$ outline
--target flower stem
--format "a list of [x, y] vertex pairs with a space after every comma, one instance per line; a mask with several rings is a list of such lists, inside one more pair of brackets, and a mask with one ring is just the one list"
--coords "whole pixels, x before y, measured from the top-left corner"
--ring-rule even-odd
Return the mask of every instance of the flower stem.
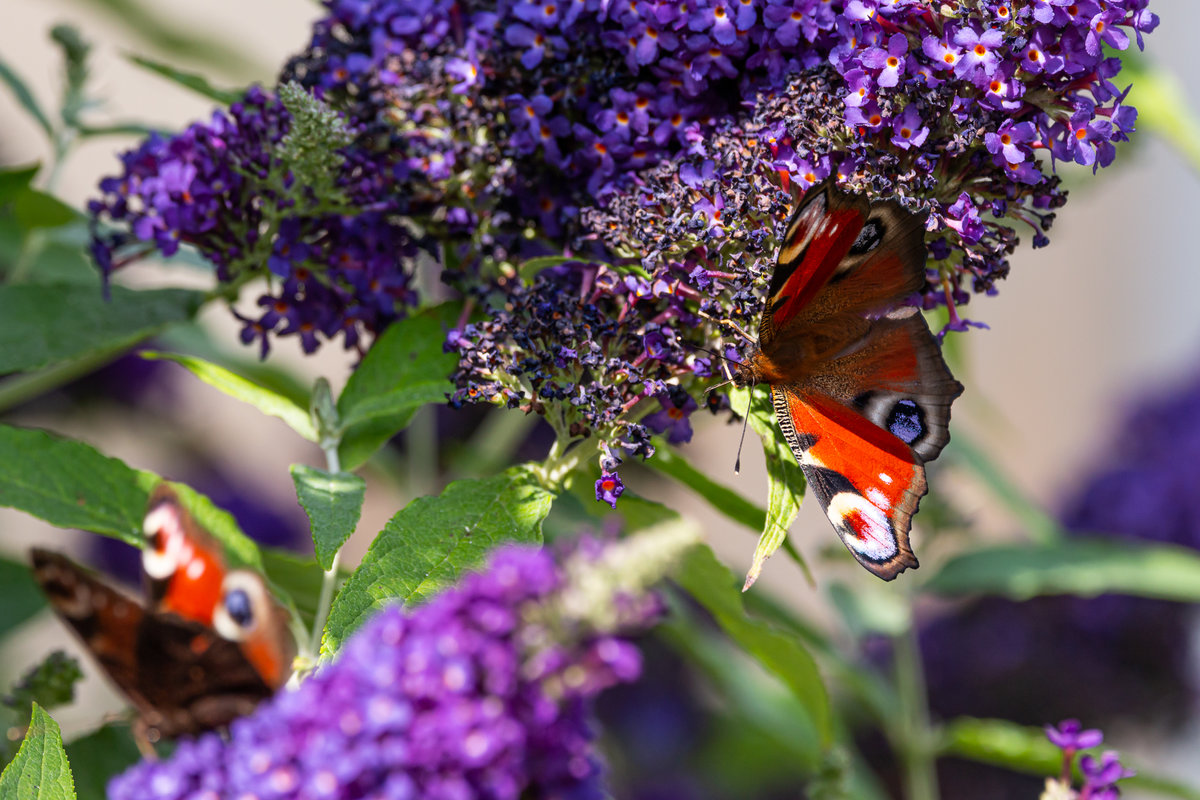
[[904, 781], [906, 800], [938, 800], [938, 791], [933, 750], [934, 735], [930, 724], [923, 666], [914, 628], [910, 626], [902, 633], [893, 637], [895, 681], [901, 712], [899, 725], [894, 729], [891, 743], [900, 758]]
[[0, 381], [0, 412], [6, 411], [36, 397], [65, 385], [115, 360], [128, 349], [127, 345], [103, 348], [80, 358], [60, 363], [35, 373], [19, 375]]
[[[338, 578], [341, 548], [335, 554], [329, 569], [324, 572], [318, 603], [315, 611], [312, 631], [305, 655], [314, 660], [319, 655], [322, 635], [332, 602], [334, 591]], [[327, 471], [331, 473], [340, 473], [340, 460], [338, 452], [339, 438], [332, 440], [322, 440], [322, 448], [326, 459]]]

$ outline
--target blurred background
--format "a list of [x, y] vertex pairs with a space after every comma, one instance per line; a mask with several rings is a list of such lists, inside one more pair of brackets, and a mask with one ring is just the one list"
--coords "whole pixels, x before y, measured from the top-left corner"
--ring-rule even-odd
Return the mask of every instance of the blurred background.
[[[1200, 367], [1200, 172], [1166, 139], [1142, 133], [1097, 177], [1078, 167], [1064, 172], [1072, 197], [1055, 222], [1049, 247], [1034, 252], [1025, 241], [996, 297], [975, 297], [960, 313], [991, 328], [949, 335], [951, 362], [966, 391], [954, 408], [953, 434], [987, 454], [1017, 491], [1068, 524], [1094, 530], [1097, 509], [1138, 480], [1148, 485], [1131, 527], [1177, 526], [1200, 546], [1198, 483], [1188, 482], [1200, 455], [1189, 424], [1200, 429], [1200, 401], [1141, 413], [1129, 429], [1130, 415], [1140, 402], [1181, 392], [1195, 397]], [[1036, 622], [1015, 621], [1013, 608], [920, 608], [930, 621], [923, 631], [934, 711], [1005, 716], [1024, 723], [1057, 722], [1059, 713], [1108, 726], [1111, 743], [1170, 774], [1200, 782], [1200, 734], [1193, 686], [1200, 686], [1196, 620], [1187, 610], [1164, 603], [1109, 610], [1055, 603], [1026, 610]], [[204, 74], [220, 87], [272, 82], [287, 57], [302, 48], [322, 7], [306, 0], [211, 0], [202, 4], [172, 0], [43, 0], [5, 3], [0, 55], [21, 73], [44, 104], [53, 107], [61, 86], [62, 59], [47, 37], [54, 24], [71, 22], [94, 44], [92, 91], [106, 100], [90, 120], [137, 121], [172, 131], [211, 113], [210, 102], [127, 62], [126, 54], [139, 54]], [[278, 423], [204, 385], [177, 367], [128, 358], [89, 380], [4, 413], [4, 422], [48, 428], [85, 440], [128, 463], [191, 483], [234, 512], [247, 532], [271, 542], [305, 548], [306, 526], [286, 467], [293, 462], [320, 464], [319, 453]], [[931, 474], [932, 494], [913, 530], [924, 571], [975, 542], [1022, 538], [1022, 522], [956, 458], [953, 444]], [[657, 732], [643, 763], [617, 760], [628, 776], [685, 758], [670, 737], [689, 731], [689, 701], [646, 689], [617, 699], [606, 713], [617, 731]], [[844, 638], [825, 591], [836, 581], [883, 599], [873, 578], [853, 565], [815, 565], [815, 588], [785, 556], [776, 556], [753, 591], [773, 596], [821, 621], [835, 639]], [[1163, 24], [1148, 38], [1145, 59], [1179, 77], [1180, 100], [1194, 116], [1200, 109], [1192, 36], [1200, 29], [1200, 5], [1191, 0], [1152, 0]], [[697, 432], [685, 451], [714, 478], [763, 503], [767, 484], [757, 446], [747, 446], [740, 476], [732, 471], [740, 428], [696, 415]], [[424, 475], [399, 456], [390, 480], [368, 479], [366, 508], [347, 556], [359, 555], [396, 509], [441, 480], [434, 465]], [[672, 496], [684, 491], [632, 470], [625, 480], [635, 492], [693, 510], [722, 558], [736, 571], [748, 568], [756, 538], [692, 500]], [[110, 137], [85, 142], [62, 167], [53, 191], [78, 208], [87, 203], [101, 177], [118, 171], [117, 154], [137, 139]], [[1074, 635], [1083, 619], [1112, 635], [1119, 624], [1139, 630], [1146, 640], [1113, 639], [1106, 645], [1120, 664], [1097, 678], [1080, 662], [1102, 658], [1094, 636], [1058, 661], [1038, 662], [1044, 684], [1000, 668], [1017, 653], [1049, 651]], [[0, 91], [0, 167], [45, 162], [50, 156], [44, 136], [7, 91]], [[340, 388], [355, 359], [331, 346], [304, 357], [294, 339], [277, 340], [271, 362], [307, 385], [320, 374]], [[47, 614], [2, 642], [0, 685], [6, 685], [65, 638]], [[0, 508], [0, 550], [20, 560], [32, 542], [70, 550], [72, 534]], [[90, 702], [55, 712], [68, 738], [123, 704], [92, 676], [79, 690]], [[258, 353], [237, 343], [238, 322], [215, 304], [200, 317], [208, 338], [232, 360], [253, 361]], [[810, 562], [836, 541], [819, 511], [807, 503], [791, 535]], [[200, 268], [138, 266], [129, 278], [140, 284], [208, 286]], [[1097, 475], [1138, 467], [1142, 460], [1160, 465], [1176, 483], [1155, 495], [1164, 481], [1145, 470], [1094, 495]], [[709, 796], [696, 787], [647, 788], [629, 776], [628, 796]], [[939, 509], [964, 532], [927, 538], [921, 525]], [[673, 684], [670, 653], [662, 651], [662, 666], [647, 671]], [[91, 563], [130, 557], [85, 551]], [[960, 797], [952, 791], [954, 775], [943, 773], [943, 796]], [[1141, 106], [1136, 83], [1128, 102]], [[1007, 634], [1023, 629], [1024, 645]], [[444, 436], [466, 436], [460, 426]]]

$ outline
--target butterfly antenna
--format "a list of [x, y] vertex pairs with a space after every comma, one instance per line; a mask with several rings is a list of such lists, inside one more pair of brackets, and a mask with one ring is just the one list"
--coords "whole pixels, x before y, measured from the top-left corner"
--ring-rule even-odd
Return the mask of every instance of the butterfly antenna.
[[[740, 458], [746, 432], [750, 411], [749, 402], [748, 404], [746, 414], [743, 421], [743, 428], [739, 442], [735, 464], [735, 474], [740, 474]], [[752, 385], [751, 390], [752, 392], [753, 387]]]
[[704, 390], [706, 395], [711, 392], [733, 383], [733, 378], [731, 375], [729, 379], [717, 384], [711, 386]]

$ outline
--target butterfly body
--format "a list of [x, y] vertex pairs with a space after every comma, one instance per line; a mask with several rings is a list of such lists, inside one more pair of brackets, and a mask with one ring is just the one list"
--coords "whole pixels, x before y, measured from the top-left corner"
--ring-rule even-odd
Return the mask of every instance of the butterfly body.
[[58, 553], [36, 548], [31, 552], [34, 574], [58, 616], [69, 626], [139, 713], [139, 727], [150, 740], [200, 732], [225, 725], [250, 711], [287, 680], [294, 647], [283, 612], [270, 597], [260, 575], [245, 570], [227, 570], [218, 543], [191, 519], [172, 490], [164, 484], [152, 495], [144, 527], [148, 541], [142, 559], [150, 604], [143, 604]]
[[946, 366], [935, 339], [917, 310], [903, 303], [925, 285], [925, 252], [922, 220], [895, 202], [874, 203], [824, 182], [808, 190], [785, 230], [760, 327], [758, 344], [733, 374], [737, 386], [768, 384], [779, 425], [824, 511], [852, 554], [870, 571], [889, 581], [906, 568], [919, 566], [907, 539], [912, 517], [926, 488], [924, 464], [937, 456], [948, 441], [949, 405], [963, 391]]

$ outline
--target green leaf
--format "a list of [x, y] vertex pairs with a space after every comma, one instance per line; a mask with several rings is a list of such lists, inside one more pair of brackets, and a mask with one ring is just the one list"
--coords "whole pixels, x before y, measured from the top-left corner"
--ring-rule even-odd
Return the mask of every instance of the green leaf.
[[106, 301], [94, 287], [65, 284], [28, 284], [0, 286], [0, 374], [34, 369], [99, 352], [126, 347], [154, 334], [169, 324], [192, 318], [201, 305], [203, 293], [178, 289], [136, 291], [112, 286], [112, 301]]
[[323, 570], [331, 570], [335, 555], [356, 528], [362, 508], [366, 485], [362, 477], [346, 472], [333, 473], [303, 465], [292, 465], [290, 469], [300, 503], [309, 517], [317, 560]]
[[34, 704], [30, 726], [14, 759], [0, 775], [0, 800], [72, 800], [76, 797], [69, 763], [63, 746], [60, 727], [42, 708]]
[[141, 760], [142, 756], [131, 734], [127, 724], [108, 724], [67, 744], [66, 749], [76, 784], [79, 800], [107, 800], [106, 787], [109, 780]]
[[4, 587], [3, 600], [0, 604], [0, 638], [4, 637], [12, 630], [32, 617], [46, 605], [46, 599], [32, 576], [27, 562], [20, 562], [0, 556], [0, 586]]
[[[951, 721], [942, 730], [940, 752], [941, 756], [953, 756], [1033, 775], [1058, 776], [1062, 767], [1062, 751], [1050, 742], [1042, 729], [1024, 726], [1003, 720], [962, 717]], [[1136, 789], [1185, 800], [1200, 800], [1200, 791], [1183, 783], [1151, 774], [1123, 758], [1122, 763], [1137, 770], [1137, 776], [1120, 780], [1121, 789]], [[1097, 754], [1100, 747], [1087, 752]], [[1076, 768], [1076, 779], [1080, 775]]]
[[317, 435], [309, 413], [289, 399], [225, 368], [200, 358], [185, 355], [148, 351], [144, 351], [139, 355], [150, 360], [165, 360], [180, 364], [206, 383], [234, 398], [252, 405], [264, 414], [281, 419], [298, 434], [309, 441], [317, 442]]
[[857, 583], [852, 591], [844, 582], [834, 581], [827, 587], [830, 599], [845, 623], [847, 629], [856, 640], [871, 635], [899, 636], [905, 633], [911, 625], [911, 614], [908, 604], [896, 601], [895, 595], [886, 591], [879, 582]]
[[459, 361], [457, 354], [442, 352], [446, 331], [453, 323], [457, 310], [448, 303], [392, 324], [375, 342], [349, 380], [338, 401], [338, 410], [345, 428], [339, 452], [342, 469], [351, 470], [360, 465], [387, 440], [407, 426], [416, 410], [427, 403], [442, 402], [454, 388], [448, 377]]
[[17, 166], [0, 169], [0, 204], [5, 203], [12, 200], [29, 187], [41, 167], [40, 162], [25, 166]]
[[[143, 539], [141, 527], [150, 492], [162, 479], [153, 473], [133, 469], [118, 459], [107, 457], [85, 443], [60, 437], [45, 431], [0, 425], [0, 505], [16, 508], [62, 528], [77, 528], [107, 535], [140, 547]], [[172, 484], [185, 508], [226, 547], [227, 554], [236, 565], [258, 567], [262, 563], [256, 545], [241, 532], [231, 515], [215, 507], [208, 498], [181, 484]]]
[[542, 270], [568, 263], [580, 263], [578, 258], [560, 255], [548, 255], [527, 259], [518, 266], [518, 275], [522, 282], [528, 283]]
[[730, 519], [756, 531], [765, 530], [767, 511], [750, 501], [737, 492], [713, 480], [690, 464], [679, 451], [659, 439], [656, 443], [654, 458], [645, 461], [644, 465], [670, 477], [692, 490], [715, 509]]
[[1070, 538], [1049, 546], [1005, 545], [980, 548], [951, 559], [923, 585], [924, 590], [945, 595], [994, 594], [1022, 600], [1041, 595], [1067, 594], [1088, 597], [1109, 593], [1122, 594], [1185, 602], [1200, 602], [1200, 554], [1190, 548], [1125, 540], [1098, 538]]
[[108, 535], [140, 546], [142, 518], [149, 498], [142, 474], [116, 459], [104, 456], [88, 445], [40, 430], [0, 426], [0, 505], [14, 507], [62, 528], [78, 528]]
[[747, 616], [734, 574], [719, 562], [707, 546], [698, 546], [690, 549], [683, 559], [683, 566], [676, 581], [711, 614], [717, 623], [735, 642], [786, 685], [805, 708], [823, 744], [828, 745], [832, 740], [832, 717], [829, 698], [814, 659], [796, 638], [760, 620]]
[[128, 54], [127, 58], [130, 62], [183, 87], [195, 92], [216, 102], [221, 105], [227, 106], [242, 98], [243, 92], [216, 88], [205, 78], [198, 74], [181, 70], [164, 63], [138, 55]]
[[440, 496], [418, 498], [396, 514], [373, 542], [360, 565], [334, 602], [322, 645], [322, 653], [334, 652], [369, 615], [389, 602], [420, 603], [453, 582], [465, 571], [480, 566], [491, 549], [505, 542], [541, 544], [541, 523], [550, 511], [553, 495], [542, 487], [527, 467], [514, 467], [492, 478], [462, 480], [450, 484]]
[[49, 139], [54, 136], [53, 126], [32, 92], [22, 78], [4, 61], [0, 59], [0, 81], [7, 85], [20, 105], [37, 123]]
[[730, 392], [730, 401], [734, 411], [745, 416], [749, 404], [749, 424], [760, 436], [763, 445], [769, 486], [768, 506], [762, 532], [754, 554], [752, 564], [744, 583], [743, 590], [749, 589], [760, 575], [764, 562], [785, 542], [788, 531], [798, 512], [806, 484], [802, 470], [777, 425], [770, 394], [765, 392], [752, 393], [749, 389], [736, 389]]
[[66, 204], [49, 194], [28, 187], [13, 198], [12, 211], [19, 224], [26, 230], [32, 230], [38, 228], [57, 228], [83, 219], [81, 214]]

